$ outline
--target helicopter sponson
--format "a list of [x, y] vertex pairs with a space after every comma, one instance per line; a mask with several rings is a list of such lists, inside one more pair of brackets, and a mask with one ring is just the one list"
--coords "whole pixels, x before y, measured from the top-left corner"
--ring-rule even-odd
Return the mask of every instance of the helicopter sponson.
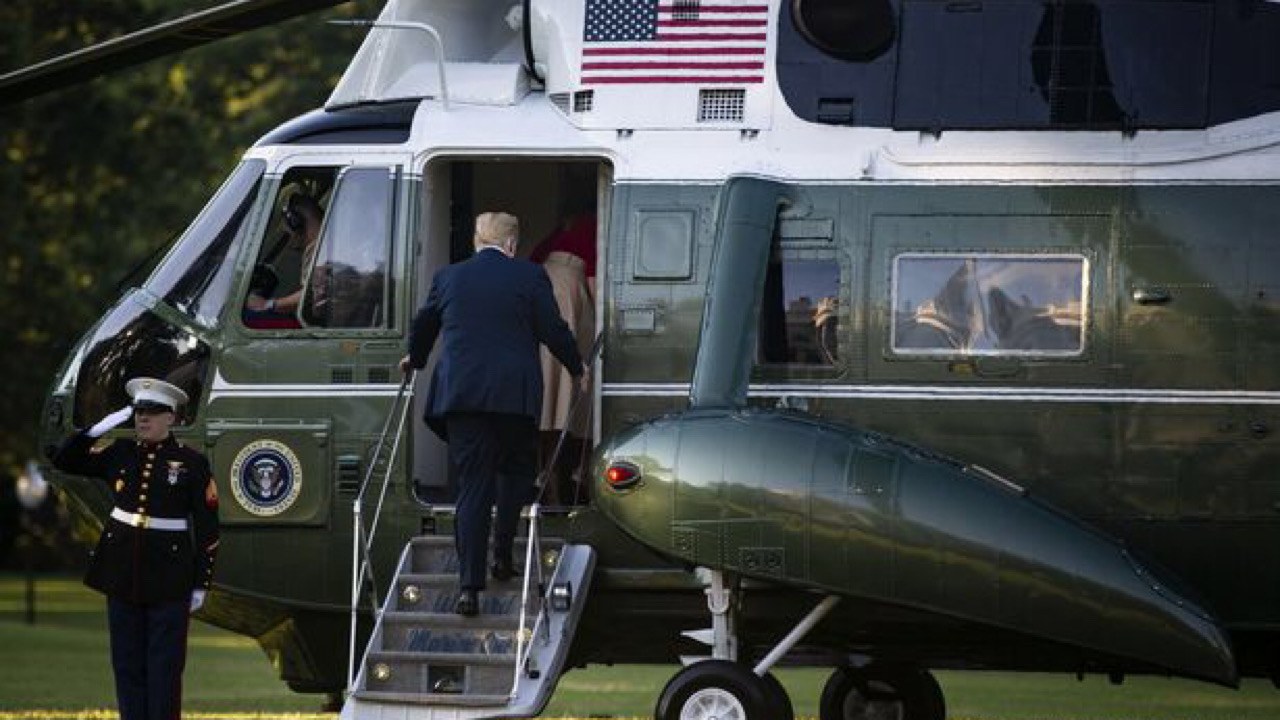
[[977, 466], [967, 466], [881, 435], [786, 411], [748, 408], [697, 408], [642, 423], [614, 437], [597, 454], [597, 497], [600, 508], [642, 543], [691, 564], [772, 582], [940, 615], [997, 630], [1017, 633], [1190, 677], [1234, 685], [1237, 674], [1229, 641], [1206, 610], [1177, 593], [1162, 576], [1141, 565], [1119, 542], [1027, 494], [1021, 487]]

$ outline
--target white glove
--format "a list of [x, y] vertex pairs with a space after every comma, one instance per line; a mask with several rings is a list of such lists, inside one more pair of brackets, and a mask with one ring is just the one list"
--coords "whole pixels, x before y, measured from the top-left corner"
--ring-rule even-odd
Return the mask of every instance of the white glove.
[[127, 406], [108, 415], [90, 428], [88, 432], [88, 437], [97, 438], [101, 436], [125, 422], [131, 417], [133, 410], [132, 406]]
[[206, 599], [207, 591], [203, 589], [194, 589], [192, 593], [190, 601], [190, 612], [194, 613], [202, 607]]

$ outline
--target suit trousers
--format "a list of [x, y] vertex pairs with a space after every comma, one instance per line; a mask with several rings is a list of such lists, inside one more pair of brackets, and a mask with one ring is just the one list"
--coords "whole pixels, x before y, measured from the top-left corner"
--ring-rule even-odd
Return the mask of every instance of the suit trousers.
[[460, 589], [481, 590], [486, 587], [486, 563], [491, 520], [491, 508], [496, 504], [496, 526], [494, 530], [494, 557], [510, 561], [522, 506], [531, 502], [536, 469], [537, 429], [532, 416], [495, 413], [451, 413], [446, 416], [449, 456], [458, 474], [458, 493], [455, 528], [455, 540], [459, 561]]
[[189, 619], [189, 600], [138, 604], [108, 596], [107, 600], [111, 655], [121, 720], [175, 720], [180, 717], [182, 683]]

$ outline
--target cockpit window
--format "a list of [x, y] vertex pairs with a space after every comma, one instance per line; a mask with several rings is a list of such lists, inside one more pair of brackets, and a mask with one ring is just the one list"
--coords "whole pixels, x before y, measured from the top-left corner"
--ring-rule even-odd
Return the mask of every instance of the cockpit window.
[[896, 355], [1015, 355], [1072, 356], [1083, 352], [1088, 260], [1078, 255], [943, 254], [901, 254], [894, 259], [892, 347]]
[[302, 328], [303, 295], [306, 278], [313, 272], [328, 211], [340, 170], [338, 166], [298, 166], [289, 169], [282, 178], [273, 203], [273, 213], [265, 231], [242, 306], [242, 321], [246, 327], [256, 330], [285, 330]]
[[225, 304], [233, 276], [233, 264], [227, 261], [229, 251], [247, 215], [266, 165], [262, 160], [249, 160], [242, 163], [223, 185], [144, 285], [147, 289], [202, 325], [213, 327]]
[[395, 214], [394, 195], [396, 176], [392, 167], [292, 167], [282, 180], [275, 202], [275, 221], [266, 232], [243, 303], [242, 318], [245, 327], [256, 330], [317, 328], [350, 329], [385, 328], [392, 322], [388, 271]]
[[394, 172], [389, 168], [349, 168], [340, 179], [329, 220], [325, 224], [304, 295], [302, 318], [307, 324], [331, 328], [385, 328], [390, 320], [387, 276], [394, 218]]

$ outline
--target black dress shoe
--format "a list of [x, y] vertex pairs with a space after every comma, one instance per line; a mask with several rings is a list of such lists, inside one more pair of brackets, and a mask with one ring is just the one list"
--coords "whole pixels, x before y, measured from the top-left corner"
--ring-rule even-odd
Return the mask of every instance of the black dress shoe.
[[506, 581], [511, 579], [518, 574], [513, 562], [500, 560], [494, 562], [491, 566], [490, 570], [492, 578], [498, 581]]
[[455, 613], [464, 616], [476, 616], [479, 612], [479, 599], [477, 590], [461, 590], [453, 608]]

